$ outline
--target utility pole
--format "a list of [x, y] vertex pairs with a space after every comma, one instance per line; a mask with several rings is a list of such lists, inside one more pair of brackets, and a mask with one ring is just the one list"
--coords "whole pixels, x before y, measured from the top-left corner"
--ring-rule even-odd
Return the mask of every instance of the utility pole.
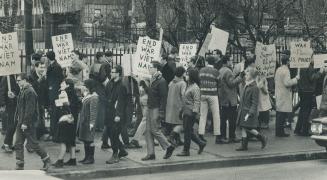
[[34, 50], [33, 43], [32, 23], [32, 11], [33, 5], [31, 0], [24, 0], [24, 5], [25, 5], [24, 9], [24, 13], [25, 37], [25, 45], [26, 59], [27, 71], [28, 75], [30, 73], [31, 65], [31, 56]]

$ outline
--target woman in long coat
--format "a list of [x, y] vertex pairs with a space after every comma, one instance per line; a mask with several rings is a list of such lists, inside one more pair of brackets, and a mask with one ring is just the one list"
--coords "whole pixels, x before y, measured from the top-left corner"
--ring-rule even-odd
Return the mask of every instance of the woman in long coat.
[[247, 133], [253, 134], [262, 144], [262, 149], [265, 148], [266, 144], [266, 137], [260, 134], [256, 129], [258, 126], [258, 112], [259, 90], [258, 88], [255, 80], [258, 74], [257, 70], [253, 67], [248, 67], [245, 71], [245, 76], [246, 84], [242, 93], [240, 103], [238, 115], [238, 121], [242, 130], [242, 143], [240, 148], [236, 149], [238, 151], [246, 151], [247, 149], [248, 141], [247, 137]]
[[83, 98], [82, 103], [82, 108], [79, 117], [79, 121], [77, 127], [78, 136], [80, 140], [84, 142], [85, 157], [82, 161], [78, 161], [81, 163], [86, 164], [93, 164], [94, 162], [94, 151], [95, 147], [94, 145], [95, 127], [95, 123], [97, 118], [99, 97], [95, 91], [95, 86], [96, 82], [91, 79], [89, 79], [85, 81], [85, 85], [88, 91], [87, 95]]
[[174, 79], [170, 82], [169, 87], [168, 95], [167, 99], [166, 110], [165, 122], [173, 129], [170, 133], [170, 137], [169, 140], [172, 144], [177, 145], [181, 144], [180, 137], [179, 133], [180, 133], [182, 129], [183, 121], [179, 116], [180, 111], [182, 110], [183, 104], [183, 97], [187, 85], [183, 78], [183, 76], [185, 73], [185, 69], [182, 67], [178, 67], [176, 70], [176, 74]]

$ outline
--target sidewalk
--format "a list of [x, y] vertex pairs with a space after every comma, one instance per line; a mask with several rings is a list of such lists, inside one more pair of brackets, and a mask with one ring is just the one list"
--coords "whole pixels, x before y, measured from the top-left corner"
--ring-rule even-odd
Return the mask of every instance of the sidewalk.
[[[249, 142], [249, 150], [245, 152], [239, 152], [234, 150], [241, 144], [236, 144], [214, 145], [215, 138], [209, 134], [205, 138], [209, 141], [202, 155], [197, 155], [197, 147], [192, 143], [191, 157], [177, 157], [176, 154], [182, 151], [182, 147], [178, 147], [171, 158], [167, 160], [162, 159], [165, 152], [160, 147], [156, 147], [156, 160], [144, 162], [140, 159], [146, 155], [145, 141], [141, 141], [142, 149], [128, 149], [129, 155], [127, 158], [123, 158], [118, 164], [110, 165], [105, 164], [105, 161], [109, 159], [111, 155], [111, 150], [106, 151], [100, 150], [101, 142], [100, 134], [96, 142], [95, 165], [83, 165], [79, 164], [75, 167], [66, 167], [59, 169], [51, 168], [48, 173], [55, 176], [63, 178], [82, 179], [86, 179], [98, 177], [107, 177], [131, 175], [172, 171], [176, 171], [198, 169], [224, 167], [259, 164], [286, 162], [304, 160], [320, 159], [327, 157], [325, 154], [325, 148], [319, 146], [309, 137], [304, 137], [292, 135], [287, 138], [278, 138], [274, 136], [274, 122], [270, 122], [270, 129], [262, 131], [268, 138], [268, 143], [266, 148], [262, 151], [260, 142]], [[1, 161], [0, 166], [0, 170], [10, 170], [15, 168], [15, 154], [6, 154], [1, 151], [0, 156]], [[25, 157], [26, 161], [25, 168], [31, 170], [38, 170], [42, 165], [42, 163], [36, 154], [31, 154], [25, 151]], [[48, 142], [41, 142], [41, 145], [46, 148], [50, 154], [52, 161], [55, 161], [59, 151], [59, 145]], [[84, 154], [82, 144], [78, 144], [78, 148], [82, 150], [77, 155], [77, 160], [82, 159]], [[3, 136], [0, 136], [0, 142], [3, 143]], [[238, 135], [240, 133], [238, 129]]]

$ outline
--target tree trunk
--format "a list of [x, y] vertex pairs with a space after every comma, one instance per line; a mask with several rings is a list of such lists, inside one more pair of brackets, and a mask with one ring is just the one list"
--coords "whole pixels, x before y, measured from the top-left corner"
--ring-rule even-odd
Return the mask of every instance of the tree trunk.
[[51, 35], [51, 22], [53, 22], [52, 20], [52, 16], [50, 12], [50, 5], [48, 1], [49, 0], [41, 0], [42, 8], [43, 6], [44, 18], [45, 26], [44, 30], [45, 48], [50, 49], [52, 48]]
[[150, 38], [155, 39], [156, 37], [156, 19], [157, 13], [156, 0], [146, 0], [146, 7], [145, 11], [146, 19], [146, 30], [147, 34]]
[[[177, 26], [177, 40], [179, 41], [183, 41], [183, 42], [187, 39], [185, 38], [186, 36], [187, 18], [187, 16], [185, 8], [185, 0], [178, 0], [177, 4], [177, 8], [178, 6], [179, 10], [177, 10], [178, 23]], [[181, 39], [181, 37], [183, 37], [186, 39]]]
[[25, 32], [25, 46], [26, 58], [27, 72], [29, 75], [30, 71], [31, 61], [31, 56], [34, 50], [33, 43], [32, 23], [32, 10], [33, 6], [32, 1], [28, 0], [24, 0], [24, 4], [25, 6], [24, 10]]

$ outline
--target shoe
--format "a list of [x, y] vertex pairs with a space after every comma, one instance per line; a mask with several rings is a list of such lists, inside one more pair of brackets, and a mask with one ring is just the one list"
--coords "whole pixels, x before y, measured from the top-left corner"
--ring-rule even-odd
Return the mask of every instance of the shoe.
[[267, 141], [267, 137], [260, 134], [258, 134], [257, 137], [259, 141], [260, 141], [262, 145], [261, 149], [264, 149], [266, 147]]
[[168, 159], [172, 156], [173, 152], [175, 149], [175, 147], [171, 146], [169, 146], [166, 151], [166, 153], [164, 157], [162, 158], [164, 159]]
[[154, 154], [150, 155], [148, 155], [140, 160], [143, 160], [141, 161], [155, 160], [156, 158]]
[[102, 143], [101, 148], [103, 150], [111, 148], [111, 146], [107, 143]]
[[246, 138], [242, 138], [241, 145], [241, 147], [237, 148], [236, 151], [247, 151], [248, 149], [248, 139]]
[[76, 160], [77, 159], [70, 159], [66, 162], [64, 162], [64, 166], [76, 166], [77, 165]]
[[282, 134], [277, 134], [276, 137], [289, 137], [291, 135], [289, 134], [284, 133]]
[[177, 156], [182, 156], [180, 157], [186, 156], [190, 156], [190, 152], [189, 151], [185, 151], [183, 150], [182, 152], [176, 155]]
[[200, 155], [203, 151], [206, 145], [206, 143], [205, 143], [201, 145], [199, 145], [198, 155], [199, 153]]
[[124, 149], [122, 150], [120, 150], [118, 154], [118, 158], [122, 158], [128, 156], [128, 152]]
[[114, 153], [111, 158], [107, 161], [106, 160], [106, 164], [112, 164], [120, 162], [119, 161], [119, 155], [116, 153]]
[[225, 138], [221, 138], [217, 137], [215, 141], [215, 144], [228, 144], [229, 143]]
[[2, 149], [4, 149], [5, 153], [12, 153], [13, 151], [13, 150], [9, 145], [5, 144], [2, 146]]
[[89, 155], [85, 161], [81, 163], [84, 164], [94, 164], [94, 153], [95, 147], [93, 146], [89, 146]]
[[85, 156], [83, 160], [77, 161], [80, 163], [84, 163], [87, 159], [89, 155], [89, 146], [84, 145], [84, 148]]
[[23, 163], [17, 164], [16, 162], [16, 165], [15, 170], [24, 170], [24, 164]]
[[43, 167], [39, 170], [47, 171], [49, 168], [51, 164], [51, 161], [49, 156], [47, 156], [43, 161]]
[[199, 137], [202, 141], [207, 142], [207, 141], [204, 137], [203, 135], [199, 135]]
[[62, 168], [64, 165], [63, 159], [61, 159], [57, 160], [54, 164], [51, 165], [57, 168]]
[[131, 141], [128, 148], [130, 149], [137, 148], [142, 148], [142, 146], [140, 146], [138, 141], [136, 140], [131, 140]]
[[241, 141], [241, 139], [235, 138], [231, 138], [230, 140], [229, 138], [229, 143], [240, 143]]

